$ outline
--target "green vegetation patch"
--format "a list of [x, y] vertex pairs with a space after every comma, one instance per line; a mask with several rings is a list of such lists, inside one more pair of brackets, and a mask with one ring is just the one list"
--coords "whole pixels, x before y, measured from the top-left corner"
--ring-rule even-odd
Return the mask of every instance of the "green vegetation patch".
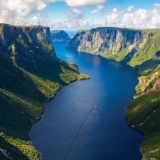
[[[71, 82], [78, 80], [87, 79], [91, 77], [83, 74], [80, 74], [78, 68], [75, 64], [60, 60], [55, 55], [53, 47], [49, 41], [48, 41], [43, 32], [44, 27], [18, 27], [7, 25], [0, 25], [0, 31], [1, 31], [0, 35], [4, 35], [4, 40], [6, 35], [9, 40], [6, 46], [0, 47], [0, 117], [0, 159], [11, 159], [7, 157], [20, 160], [30, 159], [31, 160], [38, 160], [40, 157], [40, 155], [36, 149], [32, 146], [30, 142], [30, 138], [28, 134], [32, 126], [38, 123], [44, 111], [43, 101], [49, 100], [55, 97], [56, 93], [62, 86], [67, 85]], [[43, 38], [39, 40], [35, 37], [37, 32]], [[35, 33], [31, 31], [35, 29]]]

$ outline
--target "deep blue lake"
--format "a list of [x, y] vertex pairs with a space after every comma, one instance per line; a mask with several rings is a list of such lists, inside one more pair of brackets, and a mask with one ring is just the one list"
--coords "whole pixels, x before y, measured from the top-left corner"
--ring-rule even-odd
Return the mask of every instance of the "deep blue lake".
[[135, 87], [138, 83], [138, 71], [124, 64], [109, 60], [100, 56], [70, 51], [65, 49], [66, 43], [53, 43], [56, 53], [59, 58], [67, 61], [77, 63], [81, 73], [87, 74], [91, 76], [92, 79], [74, 82], [69, 85], [62, 88], [53, 100], [45, 103], [45, 113], [38, 125], [34, 126], [30, 132], [31, 140], [33, 145], [38, 151], [42, 153], [42, 159], [45, 160], [141, 160], [142, 158], [139, 150], [139, 146], [143, 140], [143, 135], [128, 126], [125, 117], [125, 106], [132, 100], [135, 93]]

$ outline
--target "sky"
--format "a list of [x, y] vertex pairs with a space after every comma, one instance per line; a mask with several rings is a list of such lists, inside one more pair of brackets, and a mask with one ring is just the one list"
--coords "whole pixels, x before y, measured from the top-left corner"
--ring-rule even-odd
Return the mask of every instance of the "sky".
[[75, 31], [79, 29], [89, 29], [99, 27], [112, 27], [135, 28], [144, 29], [160, 28], [160, 0], [0, 0], [0, 23], [6, 23], [14, 25], [36, 25], [47, 26], [51, 28], [51, 30], [63, 29], [64, 30], [71, 30]]

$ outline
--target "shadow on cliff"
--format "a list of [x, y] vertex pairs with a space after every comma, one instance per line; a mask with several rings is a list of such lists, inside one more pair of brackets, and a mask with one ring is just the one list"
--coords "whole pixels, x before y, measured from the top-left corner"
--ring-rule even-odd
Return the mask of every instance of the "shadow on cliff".
[[[28, 158], [27, 156], [22, 153], [19, 149], [7, 142], [1, 137], [0, 138], [0, 150], [1, 148], [0, 154], [0, 158], [4, 160], [15, 159], [20, 159], [27, 160]], [[3, 154], [3, 152], [5, 152], [8, 156], [7, 158], [5, 154]], [[7, 154], [6, 152], [7, 150]]]
[[148, 60], [139, 65], [136, 65], [135, 68], [138, 68], [141, 74], [146, 75], [147, 75], [154, 71], [160, 63], [160, 59], [152, 59]]
[[[137, 67], [142, 75], [147, 75], [151, 73], [151, 72], [155, 70], [160, 63], [160, 59], [150, 59], [145, 61], [141, 64], [139, 65], [138, 65], [135, 66], [136, 69]], [[120, 62], [125, 63], [126, 63], [126, 64], [131, 61], [131, 60], [135, 55], [137, 51], [138, 50], [132, 50], [131, 52], [127, 54], [123, 60]], [[159, 51], [158, 53], [160, 54]]]
[[123, 63], [127, 63], [134, 57], [137, 52], [137, 49], [133, 48], [125, 57], [122, 61]]
[[[43, 102], [54, 97], [56, 93], [57, 89], [59, 89], [68, 83], [64, 82], [60, 76], [60, 74], [64, 72], [61, 67], [63, 67], [68, 70], [73, 71], [76, 73], [80, 73], [76, 69], [72, 68], [65, 62], [60, 60], [55, 57], [51, 58], [47, 55], [42, 58], [42, 57], [36, 62], [32, 61], [32, 59], [27, 59], [23, 57], [25, 55], [18, 54], [15, 56], [16, 62], [18, 66], [15, 66], [12, 61], [6, 61], [5, 66], [1, 67], [6, 69], [5, 71], [6, 75], [0, 75], [0, 79], [4, 79], [10, 72], [10, 77], [16, 78], [17, 77], [21, 77], [16, 81], [12, 81], [5, 84], [9, 85], [5, 87], [0, 87], [0, 103], [1, 101], [0, 110], [0, 123], [1, 121], [0, 131], [6, 135], [15, 139], [19, 139], [27, 141], [29, 140], [28, 132], [31, 128], [33, 124], [38, 122], [41, 117], [43, 113]], [[66, 76], [72, 76], [67, 73]], [[3, 62], [5, 61], [4, 56], [3, 56]], [[54, 84], [49, 83], [54, 81]]]

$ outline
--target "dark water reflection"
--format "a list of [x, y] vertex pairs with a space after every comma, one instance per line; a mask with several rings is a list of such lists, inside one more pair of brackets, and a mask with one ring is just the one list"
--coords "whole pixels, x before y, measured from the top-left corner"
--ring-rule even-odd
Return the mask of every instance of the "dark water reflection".
[[45, 103], [45, 113], [39, 124], [31, 130], [30, 134], [33, 145], [37, 150], [41, 152], [43, 156], [43, 160], [121, 160], [140, 160], [142, 157], [138, 149], [143, 138], [142, 134], [135, 131], [127, 125], [124, 115], [125, 115], [125, 106], [132, 100], [135, 93], [135, 87], [138, 82], [137, 78], [138, 76], [137, 71], [128, 66], [114, 61], [108, 60], [100, 56], [83, 53], [73, 52], [65, 49], [65, 43], [54, 43], [56, 53], [59, 58], [68, 61], [76, 63], [79, 67], [80, 71], [91, 76], [91, 80], [78, 81], [66, 86], [58, 92], [54, 100]]

